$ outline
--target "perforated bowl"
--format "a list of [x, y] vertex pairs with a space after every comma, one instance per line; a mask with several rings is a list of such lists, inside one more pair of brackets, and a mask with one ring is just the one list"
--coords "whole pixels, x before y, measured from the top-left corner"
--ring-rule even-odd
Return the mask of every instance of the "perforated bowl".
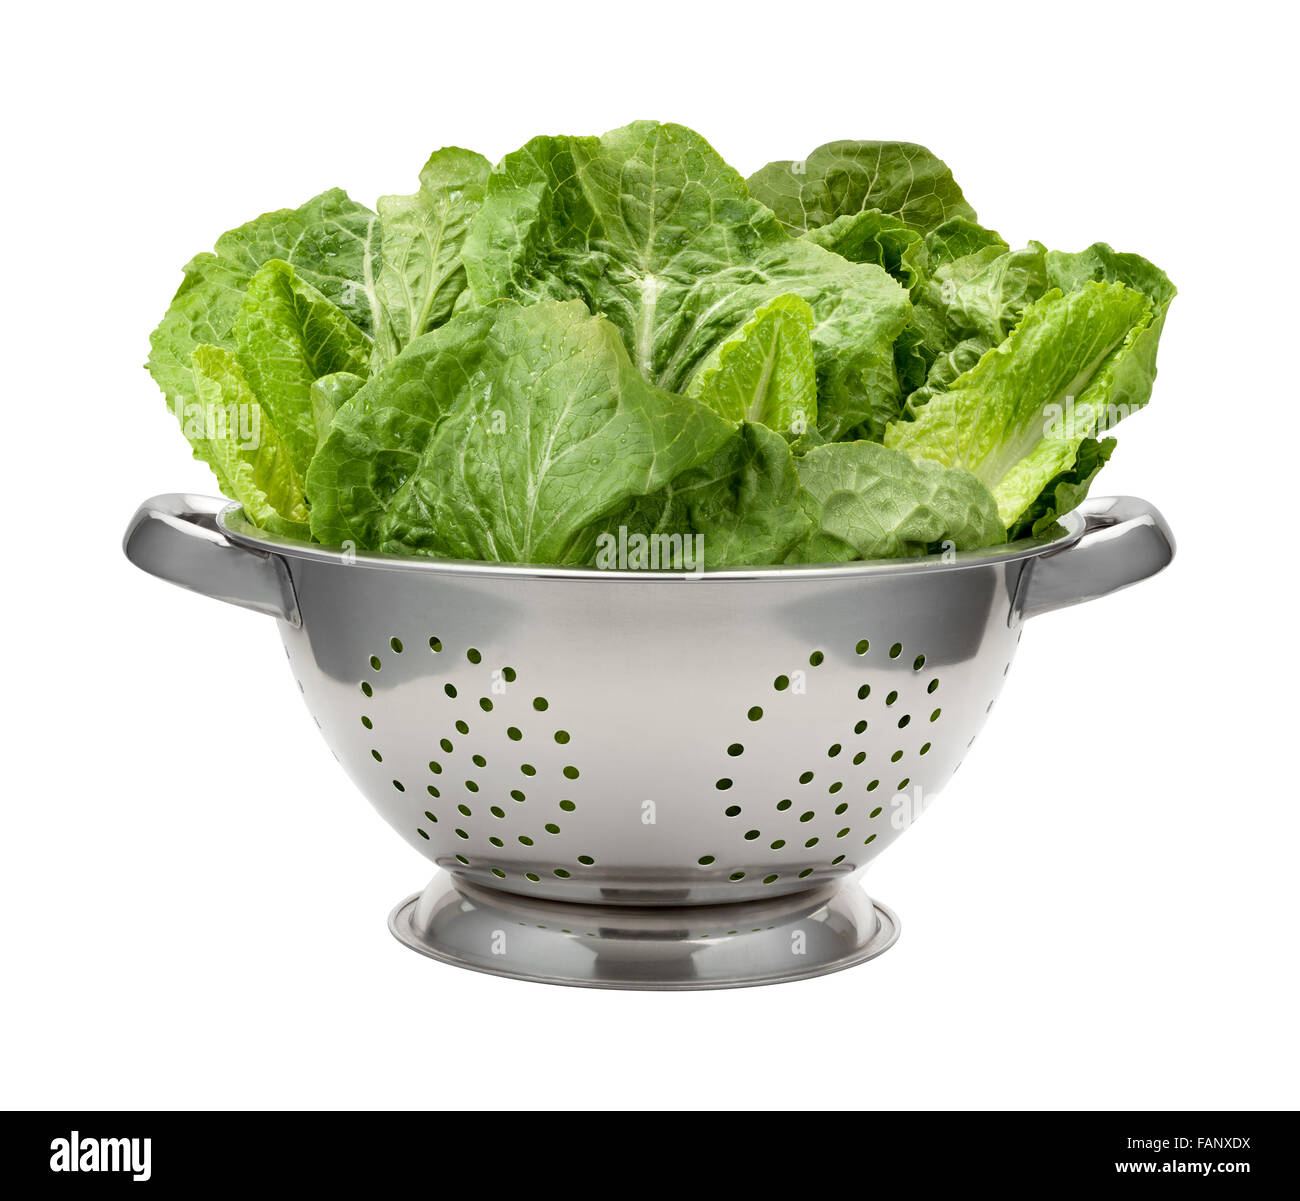
[[245, 524], [236, 506], [202, 497], [168, 495], [142, 505], [125, 536], [126, 555], [152, 575], [276, 617], [291, 670], [329, 747], [361, 791], [407, 842], [441, 869], [426, 892], [399, 905], [389, 922], [400, 940], [433, 957], [502, 975], [601, 986], [680, 988], [758, 983], [818, 974], [879, 954], [898, 933], [893, 914], [868, 900], [852, 878], [907, 828], [956, 770], [998, 697], [1027, 617], [1115, 590], [1160, 570], [1173, 556], [1173, 538], [1154, 507], [1128, 497], [1092, 501], [1065, 519], [1061, 537], [980, 553], [847, 565], [678, 574], [545, 568], [352, 554], [266, 536]]

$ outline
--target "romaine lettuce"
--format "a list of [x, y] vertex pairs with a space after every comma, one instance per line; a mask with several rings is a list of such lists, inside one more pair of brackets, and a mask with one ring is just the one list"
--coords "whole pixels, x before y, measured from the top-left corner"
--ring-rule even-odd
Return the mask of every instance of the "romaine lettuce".
[[396, 553], [563, 564], [594, 563], [603, 533], [691, 539], [706, 566], [727, 567], [921, 554], [939, 547], [967, 550], [1043, 533], [1081, 501], [1116, 445], [1108, 430], [1149, 399], [1173, 284], [1148, 261], [1098, 243], [1073, 255], [1030, 242], [1019, 250], [979, 223], [946, 165], [913, 143], [831, 142], [800, 161], [772, 162], [745, 181], [694, 131], [643, 120], [598, 137], [539, 136], [494, 167], [473, 151], [446, 147], [425, 161], [416, 193], [382, 197], [373, 212], [336, 189], [237, 227], [193, 260], [151, 343], [149, 366], [195, 451], [253, 523], [276, 534]]

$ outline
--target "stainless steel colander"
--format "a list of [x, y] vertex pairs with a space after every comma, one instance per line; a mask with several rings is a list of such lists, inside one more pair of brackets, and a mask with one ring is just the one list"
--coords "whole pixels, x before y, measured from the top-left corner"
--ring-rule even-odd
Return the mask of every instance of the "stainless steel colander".
[[276, 617], [292, 672], [334, 755], [385, 820], [440, 870], [427, 890], [396, 907], [389, 922], [399, 940], [429, 956], [479, 970], [534, 980], [608, 987], [705, 988], [785, 981], [846, 967], [883, 951], [897, 938], [898, 920], [863, 893], [854, 876], [899, 835], [954, 773], [997, 699], [1028, 617], [1125, 587], [1162, 569], [1174, 556], [1173, 536], [1155, 508], [1131, 497], [1091, 500], [1064, 520], [1064, 535], [983, 553], [836, 566], [733, 570], [690, 575], [531, 567], [352, 554], [270, 537], [246, 525], [235, 505], [199, 496], [165, 495], [143, 504], [126, 534], [125, 553], [138, 567], [172, 582]]

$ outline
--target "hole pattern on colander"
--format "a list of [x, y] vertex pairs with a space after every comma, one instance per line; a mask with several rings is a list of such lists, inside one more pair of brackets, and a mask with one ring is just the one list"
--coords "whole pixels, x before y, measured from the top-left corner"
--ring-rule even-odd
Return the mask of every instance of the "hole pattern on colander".
[[[941, 686], [940, 676], [926, 670], [926, 653], [908, 654], [903, 642], [894, 641], [877, 653], [870, 638], [863, 637], [850, 646], [844, 659], [856, 670], [843, 711], [851, 717], [844, 735], [827, 746], [824, 762], [796, 766], [791, 782], [772, 781], [772, 800], [749, 791], [741, 800], [731, 800], [735, 774], [719, 774], [713, 786], [729, 798], [721, 813], [736, 831], [740, 854], [727, 855], [727, 848], [705, 847], [695, 861], [701, 869], [739, 858], [746, 865], [727, 874], [734, 883], [759, 877], [764, 885], [790, 879], [805, 880], [819, 870], [806, 864], [806, 852], [822, 846], [827, 851], [822, 869], [855, 870], [857, 853], [878, 839], [884, 808], [872, 796], [883, 784], [892, 793], [904, 792], [911, 783], [906, 745], [895, 745], [886, 753], [872, 753], [861, 744], [871, 740], [889, 742], [891, 730], [901, 743], [918, 723], [928, 727], [940, 720], [943, 712], [934, 699]], [[722, 750], [723, 762], [744, 763], [746, 739], [755, 737], [752, 727], [777, 718], [778, 706], [799, 704], [800, 695], [816, 685], [816, 671], [776, 674], [766, 697], [748, 707]], [[806, 658], [810, 669], [819, 668], [836, 648], [812, 648]], [[927, 740], [911, 754], [919, 758], [931, 752], [932, 742]], [[760, 846], [770, 854], [771, 868], [752, 853]], [[782, 863], [782, 852], [789, 850], [799, 855], [797, 864]], [[899, 677], [905, 663], [909, 679]]]
[[[596, 856], [579, 849], [569, 854], [563, 819], [578, 810], [582, 775], [571, 732], [554, 720], [547, 696], [529, 695], [525, 703], [504, 703], [520, 676], [512, 665], [491, 669], [488, 686], [473, 692], [462, 676], [459, 687], [449, 678], [441, 688], [447, 707], [430, 714], [429, 751], [421, 807], [411, 812], [414, 832], [422, 841], [440, 843], [461, 866], [482, 868], [503, 881], [514, 875], [536, 884], [547, 878], [566, 880], [597, 864]], [[376, 765], [384, 764], [381, 723], [373, 713], [377, 674], [383, 671], [385, 656], [408, 653], [402, 637], [392, 636], [383, 651], [367, 656], [368, 674], [358, 682], [364, 706], [358, 720], [374, 742], [369, 752]], [[490, 764], [474, 734], [485, 733], [484, 722], [494, 735], [504, 732], [507, 746], [517, 748], [517, 759], [498, 767], [517, 778], [517, 786], [502, 790], [496, 763], [491, 780], [483, 774]], [[559, 852], [545, 876], [531, 855], [526, 869], [506, 856], [509, 845], [533, 849], [553, 839]], [[428, 654], [455, 661], [456, 652], [436, 634], [427, 639]], [[545, 780], [538, 764], [555, 758], [554, 753], [529, 754], [529, 746], [563, 748], [563, 762], [547, 767]], [[485, 667], [484, 651], [471, 645], [463, 650], [463, 662], [482, 672]], [[406, 794], [414, 782], [393, 777], [391, 787]], [[449, 830], [453, 843], [437, 831]]]

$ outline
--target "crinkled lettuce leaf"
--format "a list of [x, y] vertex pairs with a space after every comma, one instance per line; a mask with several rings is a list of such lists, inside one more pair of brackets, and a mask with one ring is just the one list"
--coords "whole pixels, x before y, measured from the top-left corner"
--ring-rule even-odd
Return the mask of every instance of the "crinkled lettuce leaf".
[[828, 224], [811, 229], [803, 235], [806, 240], [822, 246], [851, 261], [873, 263], [883, 268], [905, 287], [910, 288], [919, 280], [919, 274], [908, 258], [909, 251], [922, 239], [919, 232], [900, 219], [876, 209], [839, 216]]
[[301, 278], [336, 304], [363, 332], [372, 332], [375, 306], [374, 282], [379, 266], [377, 215], [336, 188], [317, 196], [299, 208], [272, 211], [220, 236], [213, 252], [200, 253], [185, 266], [184, 279], [165, 316], [152, 335], [148, 369], [173, 406], [193, 393], [189, 359], [196, 345], [207, 344], [231, 348], [231, 334], [251, 277], [273, 259], [289, 263]]
[[317, 379], [312, 383], [309, 396], [313, 420], [317, 435], [317, 450], [327, 437], [335, 414], [365, 384], [365, 376], [341, 371]]
[[337, 372], [359, 374], [367, 371], [371, 348], [370, 339], [337, 307], [282, 260], [271, 260], [258, 270], [248, 282], [232, 334], [234, 352], [249, 387], [292, 458], [296, 472], [302, 477], [328, 428], [318, 426], [318, 413], [313, 405], [311, 392], [314, 381]]
[[968, 338], [981, 337], [989, 346], [1001, 342], [1019, 321], [1027, 307], [1048, 290], [1045, 247], [1033, 241], [1023, 250], [1009, 251], [999, 245], [989, 244], [970, 254], [939, 264], [920, 284], [913, 296], [914, 308], [912, 327], [933, 360]]
[[223, 348], [201, 344], [191, 353], [192, 399], [181, 416], [182, 427], [197, 457], [212, 467], [223, 493], [241, 504], [249, 518], [260, 527], [289, 536], [304, 538], [309, 536], [303, 480], [295, 466], [294, 457], [257, 400], [234, 354]]
[[893, 386], [892, 346], [911, 311], [906, 293], [880, 266], [851, 262], [810, 242], [788, 236], [769, 209], [749, 197], [743, 179], [696, 133], [675, 125], [641, 121], [598, 137], [539, 137], [503, 160], [489, 179], [486, 198], [471, 226], [462, 252], [473, 295], [478, 304], [505, 297], [527, 305], [546, 299], [581, 299], [592, 312], [605, 315], [619, 330], [635, 365], [652, 384], [683, 393], [722, 343], [736, 336], [759, 308], [783, 294], [796, 294], [812, 306], [819, 392], [819, 421], [828, 436], [838, 436], [872, 414], [875, 392]]
[[[677, 565], [717, 568], [779, 563], [811, 532], [812, 526], [791, 447], [785, 438], [762, 425], [745, 422], [706, 464], [683, 473], [654, 494], [637, 499], [603, 523], [606, 530], [615, 534], [621, 527], [627, 535], [666, 538], [668, 547], [681, 547], [695, 558]], [[698, 544], [686, 544], [683, 539], [699, 537]]]
[[1005, 539], [995, 500], [986, 487], [969, 472], [926, 461], [913, 462], [908, 456], [870, 441], [825, 444], [797, 459], [797, 469], [804, 492], [804, 504], [814, 530], [786, 556], [789, 562], [829, 562], [922, 555], [946, 544], [955, 551], [994, 546]]
[[801, 433], [816, 424], [817, 408], [815, 353], [812, 338], [814, 315], [809, 305], [797, 295], [783, 295], [760, 307], [737, 336], [722, 344], [692, 381], [688, 391], [725, 419], [737, 423], [744, 421], [761, 423], [774, 431]]
[[919, 277], [929, 277], [941, 266], [993, 246], [1005, 252], [1011, 248], [998, 233], [982, 226], [971, 218], [953, 217], [923, 234], [921, 238], [904, 252], [905, 266]]
[[597, 519], [703, 463], [732, 436], [733, 426], [693, 399], [673, 395], [647, 382], [634, 367], [613, 324], [589, 313], [581, 303], [542, 300], [525, 308], [510, 302], [467, 311], [414, 341], [336, 413], [330, 435], [311, 464], [307, 479], [313, 536], [333, 546], [350, 540], [360, 549], [497, 561], [566, 564], [586, 563], [594, 552]]
[[[913, 421], [897, 421], [886, 430], [884, 444], [917, 460], [926, 460], [971, 472], [993, 492], [1004, 526], [1012, 528], [1048, 482], [1073, 465], [1081, 442], [1112, 423], [1107, 412], [1119, 395], [1136, 401], [1145, 367], [1143, 340], [1154, 316], [1149, 298], [1123, 284], [1089, 281], [1067, 296], [1055, 288], [1028, 308], [1014, 332], [921, 409]], [[1149, 395], [1150, 376], [1144, 378]]]
[[1056, 525], [1058, 518], [1072, 511], [1084, 500], [1095, 477], [1111, 456], [1116, 445], [1116, 439], [1112, 437], [1099, 440], [1091, 437], [1081, 441], [1074, 463], [1051, 480], [1023, 513], [1008, 534], [1009, 540], [1041, 536], [1051, 531]]
[[976, 218], [974, 210], [967, 204], [948, 167], [925, 147], [905, 142], [857, 141], [844, 140], [821, 145], [802, 160], [770, 162], [748, 179], [749, 194], [775, 212], [779, 220], [795, 233], [827, 225], [845, 215], [874, 209], [896, 217], [918, 231], [927, 231], [954, 217]]
[[460, 251], [471, 220], [482, 201], [491, 167], [487, 159], [471, 151], [449, 146], [432, 154], [420, 173], [420, 188], [415, 194], [380, 197], [377, 206], [382, 234], [382, 268], [377, 278], [376, 293], [382, 314], [376, 339], [381, 361], [387, 361], [418, 336], [446, 321], [467, 286]]

